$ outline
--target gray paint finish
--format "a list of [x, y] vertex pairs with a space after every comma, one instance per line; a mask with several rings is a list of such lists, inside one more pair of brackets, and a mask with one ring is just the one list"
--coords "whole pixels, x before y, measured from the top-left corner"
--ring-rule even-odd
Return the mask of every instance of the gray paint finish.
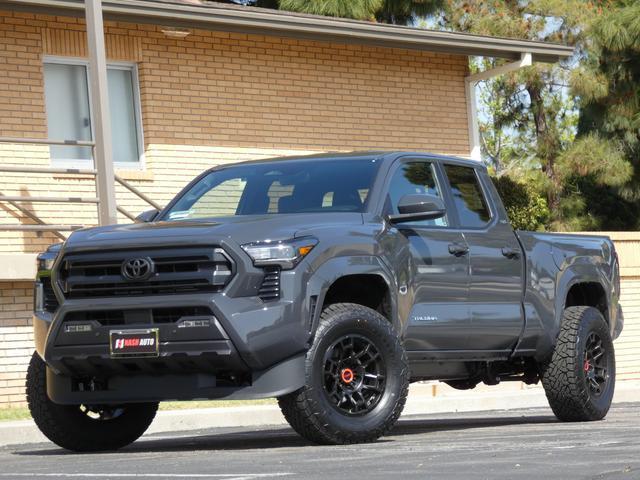
[[[280, 382], [270, 387], [262, 383], [259, 392], [246, 389], [246, 396], [269, 396], [299, 389], [302, 380], [286, 373], [301, 367], [319, 320], [321, 308], [311, 309], [315, 301], [320, 308], [330, 287], [341, 277], [352, 275], [376, 275], [389, 289], [389, 318], [405, 341], [415, 378], [464, 378], [464, 362], [508, 361], [528, 357], [543, 360], [552, 350], [569, 290], [578, 283], [596, 283], [606, 295], [606, 316], [613, 334], [619, 334], [622, 323], [619, 305], [619, 274], [613, 244], [607, 237], [536, 233], [513, 231], [484, 167], [472, 161], [426, 154], [401, 152], [356, 154], [361, 158], [381, 162], [364, 213], [331, 213], [256, 215], [193, 221], [178, 221], [102, 227], [77, 231], [61, 246], [53, 248], [44, 256], [58, 257], [53, 271], [54, 287], [61, 306], [53, 315], [36, 311], [34, 323], [37, 350], [54, 371], [65, 374], [65, 356], [87, 357], [82, 345], [56, 345], [63, 316], [72, 311], [167, 307], [176, 305], [207, 306], [214, 312], [223, 335], [231, 341], [226, 365], [238, 365], [257, 381], [263, 371], [271, 371], [270, 378], [277, 378], [278, 367], [292, 380], [285, 389]], [[66, 299], [55, 281], [65, 255], [76, 252], [116, 251], [168, 246], [185, 247], [197, 245], [222, 247], [233, 262], [234, 277], [222, 292], [157, 296]], [[444, 195], [450, 227], [431, 227], [387, 222], [384, 209], [389, 173], [406, 157], [427, 159], [438, 165], [448, 163], [476, 168], [493, 218], [481, 229], [462, 228], [449, 194]], [[239, 245], [267, 239], [282, 240], [311, 235], [318, 239], [318, 245], [294, 269], [281, 272], [281, 298], [266, 303], [256, 295], [264, 274]], [[64, 401], [100, 401], [99, 392], [74, 392]], [[201, 396], [243, 398], [243, 388]], [[453, 255], [449, 250], [451, 244], [467, 245], [467, 254]], [[342, 157], [336, 155], [308, 157], [309, 163]], [[109, 360], [106, 345], [91, 352]], [[510, 248], [516, 255], [504, 255], [503, 248]], [[255, 162], [286, 162], [287, 158]], [[176, 398], [176, 392], [167, 391], [166, 398]], [[141, 391], [138, 400], [148, 397]]]

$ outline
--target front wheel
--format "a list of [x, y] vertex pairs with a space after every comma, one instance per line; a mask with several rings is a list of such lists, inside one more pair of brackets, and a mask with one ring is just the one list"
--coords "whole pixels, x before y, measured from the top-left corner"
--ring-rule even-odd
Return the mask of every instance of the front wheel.
[[116, 405], [62, 405], [52, 402], [48, 397], [46, 390], [46, 365], [36, 352], [34, 353], [28, 367], [26, 388], [28, 406], [35, 423], [43, 434], [58, 446], [69, 450], [81, 452], [116, 450], [137, 440], [146, 430], [154, 419], [159, 403], [143, 403]]
[[608, 326], [600, 312], [592, 307], [577, 306], [567, 308], [564, 312], [561, 328], [552, 357], [542, 368], [542, 381], [550, 406], [558, 419], [564, 421], [591, 421], [600, 420], [606, 416], [612, 401], [615, 385], [615, 358], [614, 349]]
[[325, 444], [344, 444], [374, 441], [391, 430], [401, 413], [407, 397], [409, 381], [409, 372], [406, 355], [401, 340], [388, 320], [374, 310], [357, 304], [342, 303], [328, 306], [322, 313], [320, 323], [312, 346], [307, 353], [305, 365], [306, 385], [299, 390], [278, 399], [280, 407], [289, 424], [302, 436], [316, 443]]

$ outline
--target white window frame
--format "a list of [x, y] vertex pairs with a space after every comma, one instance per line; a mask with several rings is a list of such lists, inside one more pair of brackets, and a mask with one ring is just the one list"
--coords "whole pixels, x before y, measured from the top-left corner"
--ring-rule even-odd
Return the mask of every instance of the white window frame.
[[[141, 104], [138, 67], [136, 63], [132, 62], [109, 61], [107, 64], [107, 69], [118, 69], [131, 71], [132, 75], [134, 108], [134, 118], [136, 125], [136, 131], [139, 155], [138, 162], [114, 162], [114, 168], [118, 170], [146, 170]], [[87, 74], [87, 87], [92, 137], [94, 137], [94, 120], [92, 108], [92, 99], [91, 84], [89, 76], [89, 63], [88, 59], [77, 57], [66, 57], [45, 55], [42, 58], [42, 64], [56, 64], [85, 66]], [[79, 159], [62, 159], [58, 160], [51, 158], [50, 161], [52, 166], [64, 168], [95, 168], [94, 159], [89, 159], [85, 160]], [[52, 140], [69, 140], [67, 139], [49, 139]], [[48, 112], [45, 112], [47, 116], [48, 123]]]

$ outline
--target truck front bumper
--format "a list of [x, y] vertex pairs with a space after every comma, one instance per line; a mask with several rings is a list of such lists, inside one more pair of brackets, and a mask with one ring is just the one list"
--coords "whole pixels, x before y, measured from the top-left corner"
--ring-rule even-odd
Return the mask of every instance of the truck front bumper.
[[[54, 313], [38, 312], [33, 316], [36, 350], [48, 365], [48, 393], [53, 402], [64, 404], [97, 403], [227, 398], [264, 398], [282, 395], [296, 390], [304, 385], [304, 357], [310, 337], [311, 308], [306, 301], [293, 301], [299, 293], [295, 288], [298, 283], [284, 273], [282, 277], [283, 292], [291, 293], [277, 300], [266, 302], [257, 297], [230, 297], [222, 293], [73, 300], [66, 300]], [[159, 332], [159, 352], [158, 356], [113, 358], [110, 351], [110, 332], [114, 330], [142, 329], [152, 327]], [[181, 308], [188, 313], [181, 315]]]
[[297, 390], [304, 385], [304, 354], [298, 354], [263, 371], [252, 372], [246, 384], [233, 386], [226, 384], [220, 385], [216, 373], [189, 373], [156, 375], [152, 374], [117, 375], [99, 379], [85, 380], [55, 373], [51, 368], [47, 367], [47, 394], [52, 401], [59, 404], [77, 405], [81, 404], [88, 405], [113, 404], [159, 401], [209, 399], [252, 399], [278, 397]]

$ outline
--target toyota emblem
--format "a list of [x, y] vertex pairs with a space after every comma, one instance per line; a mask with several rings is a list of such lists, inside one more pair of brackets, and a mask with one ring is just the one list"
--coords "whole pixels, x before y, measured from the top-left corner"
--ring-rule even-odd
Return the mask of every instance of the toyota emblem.
[[149, 279], [154, 273], [155, 267], [153, 262], [150, 258], [146, 257], [142, 258], [136, 258], [125, 260], [122, 265], [121, 270], [122, 275], [125, 279], [133, 281], [143, 281]]

